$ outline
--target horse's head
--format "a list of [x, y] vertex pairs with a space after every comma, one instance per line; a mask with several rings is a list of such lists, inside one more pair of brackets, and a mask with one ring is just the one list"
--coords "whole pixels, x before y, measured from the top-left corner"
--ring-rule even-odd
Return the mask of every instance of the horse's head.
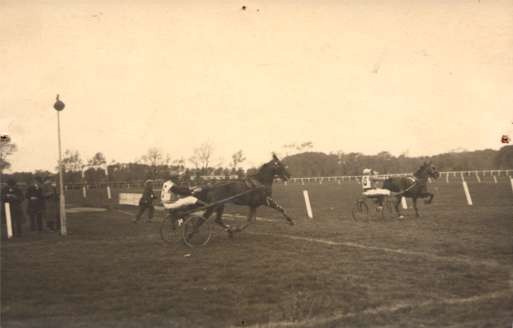
[[273, 170], [273, 176], [276, 176], [286, 181], [291, 177], [290, 173], [288, 171], [286, 166], [281, 162], [277, 156], [273, 152], [273, 157], [271, 161], [269, 163], [271, 166]]
[[425, 178], [429, 177], [431, 178], [438, 179], [440, 175], [439, 171], [436, 168], [431, 162], [424, 162], [424, 164], [419, 168], [415, 174], [416, 177], [421, 178]]
[[277, 177], [282, 179], [286, 181], [291, 177], [285, 165], [283, 164], [273, 152], [273, 156], [272, 160], [262, 165], [258, 171], [253, 175], [256, 179], [262, 183], [268, 184], [272, 184], [273, 180]]

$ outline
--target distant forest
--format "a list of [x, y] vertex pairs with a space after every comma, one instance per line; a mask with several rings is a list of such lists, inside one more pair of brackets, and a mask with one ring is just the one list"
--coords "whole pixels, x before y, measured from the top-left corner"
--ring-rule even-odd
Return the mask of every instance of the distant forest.
[[[456, 171], [498, 169], [513, 169], [513, 145], [503, 146], [500, 150], [487, 150], [451, 152], [432, 156], [412, 157], [403, 155], [399, 156], [394, 156], [387, 152], [381, 152], [375, 155], [367, 155], [360, 153], [329, 153], [306, 151], [286, 156], [282, 160], [288, 167], [293, 177], [311, 177], [328, 176], [361, 175], [363, 168], [371, 168], [383, 174], [413, 172], [425, 161], [430, 161], [441, 171]], [[191, 167], [185, 166], [185, 161], [176, 161], [172, 163], [164, 161], [148, 160], [144, 162], [130, 163], [115, 163], [107, 165], [109, 176], [107, 177], [103, 169], [91, 167], [84, 171], [84, 180], [82, 176], [81, 162], [77, 152], [68, 152], [64, 160], [66, 184], [79, 184], [85, 180], [88, 184], [107, 182], [139, 182], [147, 178], [162, 179], [166, 178], [171, 171], [183, 171], [187, 177], [208, 175], [245, 177], [255, 172], [257, 168], [243, 169], [239, 165], [245, 160], [242, 150], [234, 154], [232, 163], [227, 167], [218, 166], [214, 167], [207, 161], [200, 161]], [[14, 177], [19, 183], [29, 183], [35, 175], [46, 177], [55, 177], [55, 172], [37, 171], [35, 172], [17, 172], [9, 174], [3, 174], [3, 182], [9, 177]], [[98, 152], [88, 164], [105, 165], [104, 156]]]
[[489, 149], [485, 150], [454, 152], [445, 153], [432, 156], [413, 157], [403, 156], [394, 156], [387, 152], [381, 152], [375, 155], [367, 155], [359, 153], [347, 153], [327, 154], [319, 152], [307, 152], [288, 156], [285, 160], [292, 174], [299, 177], [331, 176], [352, 175], [361, 175], [363, 168], [371, 168], [383, 174], [413, 172], [425, 161], [430, 161], [436, 166], [439, 171], [460, 171], [475, 170], [498, 169], [513, 169], [513, 146], [504, 146], [498, 151]]

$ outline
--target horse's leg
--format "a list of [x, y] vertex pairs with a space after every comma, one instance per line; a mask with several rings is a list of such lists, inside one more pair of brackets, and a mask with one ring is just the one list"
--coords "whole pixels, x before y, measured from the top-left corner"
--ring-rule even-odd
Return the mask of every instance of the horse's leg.
[[432, 200], [433, 202], [434, 194], [427, 192], [422, 196], [427, 197], [429, 198], [426, 201], [425, 199], [425, 204], [431, 204]]
[[417, 203], [417, 197], [413, 197], [412, 199], [413, 207], [415, 211], [415, 214], [417, 218], [420, 217], [419, 212], [418, 214]]
[[214, 210], [214, 208], [208, 208], [200, 218], [199, 216], [199, 219], [194, 227], [193, 233], [194, 233], [198, 232], [199, 228], [203, 223], [207, 221], [212, 214]]
[[222, 218], [224, 211], [224, 205], [222, 205], [217, 207], [216, 206], [215, 212], [216, 210], [216, 215], [215, 222], [222, 227], [226, 231], [230, 234], [230, 238], [232, 235], [232, 230], [230, 226], [224, 223], [224, 222], [222, 219]]
[[290, 225], [294, 225], [295, 223], [293, 219], [288, 215], [283, 207], [282, 207], [275, 201], [270, 197], [267, 197], [266, 200], [266, 205], [269, 207], [274, 209], [278, 211], [283, 215]]
[[254, 222], [256, 218], [256, 215], [257, 207], [250, 206], [249, 211], [247, 218], [247, 223], [236, 231], [241, 231], [247, 228], [250, 224]]
[[196, 221], [193, 227], [193, 230], [187, 235], [187, 239], [191, 239], [193, 235], [199, 231], [199, 229], [203, 223], [207, 221], [208, 219], [212, 214], [214, 210], [213, 208], [208, 208], [205, 212], [200, 218], [198, 215], [198, 221]]

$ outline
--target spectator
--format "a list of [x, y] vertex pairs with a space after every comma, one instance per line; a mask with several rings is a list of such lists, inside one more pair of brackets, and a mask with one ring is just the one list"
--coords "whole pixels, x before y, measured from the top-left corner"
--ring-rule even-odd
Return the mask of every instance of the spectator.
[[59, 198], [59, 194], [56, 187], [56, 184], [49, 179], [46, 179], [43, 186], [43, 193], [46, 203], [45, 211], [46, 223], [48, 228], [53, 231], [60, 231], [60, 217]]
[[148, 210], [148, 218], [146, 222], [151, 223], [153, 218], [154, 211], [153, 201], [156, 197], [153, 191], [153, 184], [152, 180], [147, 180], [144, 184], [144, 190], [142, 195], [139, 201], [139, 209], [137, 214], [133, 221], [136, 224], [145, 211]]
[[15, 180], [11, 178], [7, 180], [7, 185], [3, 188], [1, 193], [2, 197], [2, 207], [4, 203], [9, 203], [10, 206], [11, 220], [13, 227], [13, 236], [21, 236], [22, 234], [23, 213], [21, 205], [23, 201], [23, 192], [19, 189]]
[[43, 230], [43, 215], [45, 207], [45, 201], [42, 189], [42, 179], [39, 177], [35, 177], [33, 184], [28, 187], [25, 196], [28, 200], [27, 211], [30, 218], [30, 227], [31, 231], [35, 231], [36, 229], [40, 232], [44, 231]]

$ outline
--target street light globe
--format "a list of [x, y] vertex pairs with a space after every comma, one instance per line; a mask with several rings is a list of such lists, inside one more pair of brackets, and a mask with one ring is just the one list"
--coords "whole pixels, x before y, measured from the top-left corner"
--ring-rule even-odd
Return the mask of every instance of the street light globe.
[[55, 104], [54, 105], [54, 109], [58, 111], [62, 111], [65, 107], [65, 104], [59, 99], [59, 95], [57, 95]]

